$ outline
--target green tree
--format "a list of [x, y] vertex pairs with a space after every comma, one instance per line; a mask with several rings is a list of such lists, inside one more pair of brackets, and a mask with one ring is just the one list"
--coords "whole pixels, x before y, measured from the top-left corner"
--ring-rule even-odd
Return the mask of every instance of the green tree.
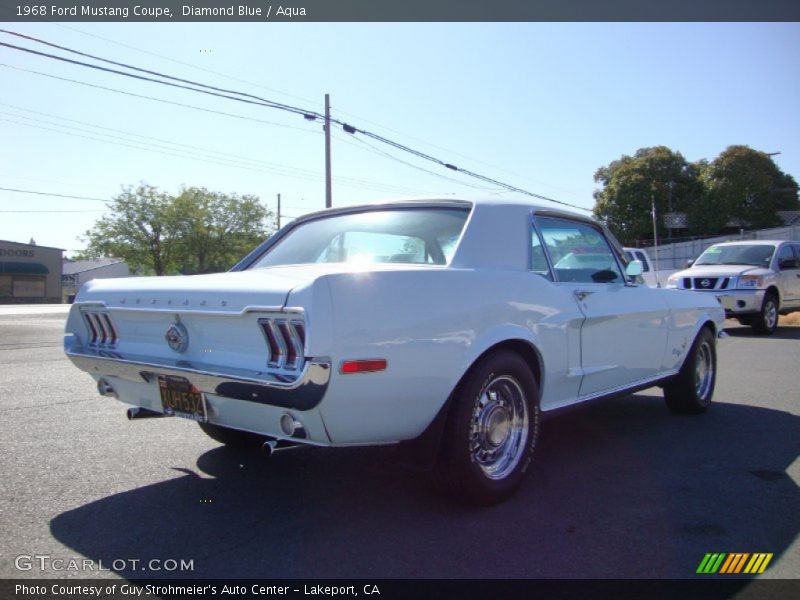
[[86, 232], [83, 240], [87, 245], [86, 251], [77, 254], [76, 258], [95, 258], [99, 256], [110, 256], [124, 259], [132, 269], [162, 275], [175, 269], [175, 252], [176, 246], [175, 229], [173, 225], [172, 199], [166, 194], [147, 184], [142, 183], [135, 188], [127, 187], [107, 205], [110, 213], [99, 219], [90, 230]]
[[124, 259], [135, 271], [160, 275], [175, 273], [203, 273], [226, 270], [256, 245], [267, 237], [272, 230], [273, 214], [260, 204], [257, 197], [232, 195], [209, 191], [204, 188], [184, 188], [177, 197], [161, 192], [155, 187], [143, 183], [135, 188], [127, 187], [108, 204], [109, 214], [104, 215], [85, 235], [86, 250], [79, 254], [78, 258], [94, 258], [98, 256], [112, 256]]
[[625, 244], [632, 244], [641, 239], [653, 239], [653, 228], [651, 207], [654, 199], [658, 217], [658, 235], [662, 240], [667, 232], [663, 217], [668, 212], [685, 213], [689, 233], [693, 235], [712, 235], [726, 232], [732, 226], [753, 229], [780, 225], [777, 210], [800, 210], [797, 184], [792, 176], [782, 172], [768, 154], [743, 146], [730, 146], [710, 163], [705, 159], [689, 164], [681, 154], [663, 146], [639, 149], [633, 156], [625, 156], [596, 171], [594, 179], [603, 186], [594, 193], [595, 200], [594, 215], [605, 221]]
[[703, 164], [700, 170], [700, 179], [706, 191], [706, 208], [690, 218], [700, 229], [710, 234], [722, 232], [730, 225], [752, 229], [771, 227], [781, 225], [777, 210], [799, 210], [797, 184], [791, 175], [782, 172], [769, 155], [742, 145], [734, 145], [729, 147], [710, 163]]
[[207, 273], [227, 270], [268, 236], [267, 224], [273, 216], [271, 212], [260, 204], [259, 199], [254, 196], [227, 195], [202, 188], [184, 188], [174, 201], [175, 223], [178, 236], [178, 247], [182, 273]]
[[[695, 166], [688, 163], [682, 155], [664, 146], [640, 149], [632, 156], [624, 155], [619, 159], [597, 170], [594, 176], [595, 181], [603, 186], [594, 193], [595, 202], [594, 215], [605, 221], [623, 243], [632, 244], [639, 239], [653, 239], [653, 227], [651, 207], [654, 200], [657, 214], [662, 215], [668, 212], [686, 212], [691, 205], [702, 201], [703, 190], [698, 180]], [[659, 218], [658, 229], [659, 238], [666, 233], [663, 222]]]

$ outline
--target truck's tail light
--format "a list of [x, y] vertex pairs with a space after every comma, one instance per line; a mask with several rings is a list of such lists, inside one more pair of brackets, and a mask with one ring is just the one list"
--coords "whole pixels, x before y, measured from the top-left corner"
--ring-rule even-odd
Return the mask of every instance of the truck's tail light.
[[278, 319], [260, 319], [259, 323], [265, 338], [269, 354], [267, 362], [269, 367], [293, 370], [301, 368], [304, 362], [305, 328], [303, 322], [298, 320]]
[[365, 360], [355, 360], [345, 361], [341, 363], [340, 370], [341, 374], [349, 374], [384, 371], [387, 367], [387, 360], [383, 359], [367, 359]]

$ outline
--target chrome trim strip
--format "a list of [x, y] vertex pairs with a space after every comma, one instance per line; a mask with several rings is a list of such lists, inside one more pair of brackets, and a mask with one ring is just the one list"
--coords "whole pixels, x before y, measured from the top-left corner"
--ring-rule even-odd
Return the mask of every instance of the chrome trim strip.
[[652, 377], [643, 379], [624, 385], [592, 393], [588, 395], [578, 397], [577, 400], [580, 402], [602, 397], [624, 393], [626, 390], [641, 389], [649, 384], [658, 382], [678, 374], [679, 369], [673, 369]]
[[73, 304], [82, 308], [97, 309], [124, 312], [138, 312], [199, 315], [222, 316], [242, 316], [249, 313], [258, 312], [287, 313], [295, 313], [304, 314], [304, 309], [296, 307], [251, 305], [246, 306], [241, 309], [236, 311], [228, 310], [219, 310], [219, 311], [203, 309], [204, 310], [186, 309], [181, 305], [173, 305], [163, 308], [156, 308], [151, 305], [133, 306], [117, 306], [119, 305], [108, 306], [105, 302], [99, 301], [80, 301]]
[[184, 377], [201, 392], [252, 402], [299, 410], [308, 410], [315, 407], [323, 398], [330, 378], [331, 364], [329, 360], [319, 359], [308, 361], [296, 376], [290, 378], [285, 374], [260, 372], [198, 364], [183, 360], [161, 359], [121, 354], [114, 352], [84, 348], [76, 336], [67, 333], [64, 338], [65, 354], [76, 367], [93, 375], [109, 378], [114, 377], [135, 382], [149, 382], [159, 375]]

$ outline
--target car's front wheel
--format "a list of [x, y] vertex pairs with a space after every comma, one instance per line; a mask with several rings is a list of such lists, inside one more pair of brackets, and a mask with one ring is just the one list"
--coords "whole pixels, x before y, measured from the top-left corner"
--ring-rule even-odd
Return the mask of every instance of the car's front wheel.
[[752, 323], [752, 326], [756, 333], [764, 335], [771, 335], [777, 329], [779, 314], [779, 302], [777, 297], [774, 292], [769, 292], [765, 295], [760, 313], [756, 315]]
[[535, 447], [539, 425], [538, 385], [529, 367], [518, 353], [502, 349], [487, 356], [474, 366], [459, 387], [449, 411], [445, 434], [436, 472], [449, 493], [456, 499], [470, 504], [491, 505], [507, 499], [518, 487], [530, 462]]
[[703, 328], [696, 338], [678, 374], [671, 382], [664, 386], [665, 401], [669, 409], [674, 413], [698, 414], [706, 411], [710, 405], [715, 387], [717, 367], [715, 338], [712, 331], [707, 328]]

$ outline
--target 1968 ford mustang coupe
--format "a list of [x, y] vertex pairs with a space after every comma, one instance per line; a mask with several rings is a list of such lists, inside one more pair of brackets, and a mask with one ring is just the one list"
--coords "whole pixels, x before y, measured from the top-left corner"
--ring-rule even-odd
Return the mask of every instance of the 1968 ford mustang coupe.
[[80, 291], [66, 323], [65, 350], [72, 362], [97, 380], [100, 393], [130, 404], [129, 418], [170, 415], [193, 418], [211, 438], [232, 446], [259, 440], [267, 451], [292, 443], [332, 446], [402, 443], [429, 458], [438, 478], [458, 499], [487, 505], [507, 498], [517, 488], [534, 452], [542, 414], [576, 403], [660, 385], [672, 412], [701, 413], [711, 403], [716, 373], [716, 339], [723, 326], [724, 311], [714, 296], [636, 285], [641, 263], [627, 263], [620, 245], [603, 226], [587, 218], [507, 199], [478, 201], [430, 199], [327, 210], [300, 218], [282, 229], [226, 273], [184, 277], [154, 277], [90, 281]]

